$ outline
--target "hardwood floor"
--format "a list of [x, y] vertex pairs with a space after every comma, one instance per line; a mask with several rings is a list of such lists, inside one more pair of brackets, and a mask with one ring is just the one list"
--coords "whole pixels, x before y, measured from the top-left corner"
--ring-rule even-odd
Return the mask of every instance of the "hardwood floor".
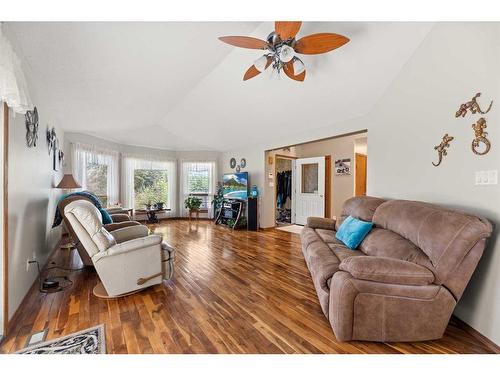
[[[465, 329], [456, 321], [451, 322], [443, 339], [429, 342], [407, 343], [338, 342], [320, 308], [312, 282], [301, 252], [299, 235], [276, 230], [268, 230], [256, 232], [233, 231], [206, 221], [192, 222], [172, 219], [153, 228], [177, 249], [174, 280], [154, 287], [137, 294], [114, 300], [104, 300], [93, 296], [92, 289], [99, 279], [93, 269], [68, 273], [75, 285], [61, 293], [45, 294], [32, 290], [21, 307], [10, 333], [0, 348], [3, 353], [11, 353], [23, 348], [30, 334], [48, 328], [47, 340], [105, 323], [107, 353], [490, 353], [493, 349]], [[57, 250], [52, 258], [60, 265], [81, 267], [77, 251]]]

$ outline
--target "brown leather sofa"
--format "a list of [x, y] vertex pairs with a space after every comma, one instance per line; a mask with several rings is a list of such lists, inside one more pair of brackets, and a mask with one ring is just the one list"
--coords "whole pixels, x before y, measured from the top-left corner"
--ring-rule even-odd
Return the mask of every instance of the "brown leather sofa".
[[[385, 200], [373, 197], [355, 197], [346, 201], [340, 219], [309, 218], [301, 234], [302, 248], [323, 311], [339, 341], [360, 340], [389, 342], [430, 340], [442, 337], [455, 307], [475, 270], [493, 228], [489, 221], [481, 217], [423, 202], [399, 200]], [[365, 221], [373, 221], [374, 227], [356, 250], [350, 250], [335, 238], [336, 231], [344, 219], [350, 215]]]
[[[58, 203], [59, 210], [63, 217], [63, 220], [68, 231], [72, 239], [76, 241], [76, 248], [85, 266], [93, 266], [92, 260], [89, 256], [87, 251], [81, 243], [80, 241], [77, 241], [77, 236], [71, 224], [65, 216], [65, 207], [72, 202], [79, 200], [84, 200], [92, 202], [92, 201], [84, 196], [78, 195], [70, 195]], [[135, 226], [142, 225], [136, 221], [132, 221], [127, 211], [116, 208], [107, 210], [114, 222], [103, 226], [108, 232], [131, 226]]]

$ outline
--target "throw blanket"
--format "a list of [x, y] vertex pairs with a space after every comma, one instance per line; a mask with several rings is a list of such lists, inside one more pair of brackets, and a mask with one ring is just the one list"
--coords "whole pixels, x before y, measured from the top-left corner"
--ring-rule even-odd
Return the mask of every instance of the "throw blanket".
[[[58, 202], [59, 202], [66, 198], [70, 196], [78, 195], [79, 196], [83, 196], [91, 200], [97, 209], [98, 208], [102, 215], [102, 204], [98, 198], [93, 194], [87, 191], [80, 191], [82, 192], [77, 192], [66, 194], [65, 194], [60, 198]], [[63, 218], [58, 206], [57, 206], [53, 223], [52, 228], [54, 228], [61, 224]]]

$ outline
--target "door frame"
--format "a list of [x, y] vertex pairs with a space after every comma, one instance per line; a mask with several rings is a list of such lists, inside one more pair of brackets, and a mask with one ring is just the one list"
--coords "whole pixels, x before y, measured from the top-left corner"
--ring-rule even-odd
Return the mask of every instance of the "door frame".
[[[276, 194], [277, 196], [277, 187], [276, 183], [277, 179], [277, 170], [276, 172], [277, 159], [284, 159], [291, 160], [292, 162], [292, 174], [293, 172], [293, 168], [295, 168], [295, 166], [294, 161], [299, 158], [295, 156], [294, 156], [278, 154], [274, 154], [274, 162], [273, 175], [274, 187], [273, 192], [274, 196], [273, 197], [273, 227], [277, 228], [276, 221], [276, 215], [277, 199]], [[292, 215], [291, 224], [294, 224], [293, 214], [294, 196], [294, 192], [293, 190], [292, 197]], [[292, 180], [293, 182], [293, 177]]]
[[3, 199], [3, 245], [3, 278], [2, 282], [3, 294], [3, 336], [6, 337], [8, 333], [8, 329], [9, 317], [8, 313], [9, 309], [8, 306], [9, 302], [8, 267], [8, 252], [9, 238], [8, 215], [8, 175], [9, 137], [9, 108], [5, 102], [2, 105], [4, 125], [3, 136]]

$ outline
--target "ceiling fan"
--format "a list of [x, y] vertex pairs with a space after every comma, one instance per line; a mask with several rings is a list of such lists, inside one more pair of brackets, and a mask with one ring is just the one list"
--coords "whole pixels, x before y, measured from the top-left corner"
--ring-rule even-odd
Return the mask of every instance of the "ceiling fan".
[[282, 70], [291, 79], [298, 81], [304, 81], [306, 72], [304, 63], [296, 54], [320, 54], [328, 52], [340, 47], [349, 42], [348, 38], [339, 34], [329, 33], [320, 33], [308, 35], [297, 40], [295, 38], [301, 26], [302, 22], [281, 21], [275, 21], [275, 31], [271, 32], [265, 41], [257, 38], [242, 36], [227, 36], [219, 37], [220, 40], [228, 44], [239, 47], [244, 48], [266, 50], [265, 54], [255, 61], [253, 65], [248, 69], [244, 75], [243, 80], [245, 81], [259, 75], [271, 65], [278, 73]]

